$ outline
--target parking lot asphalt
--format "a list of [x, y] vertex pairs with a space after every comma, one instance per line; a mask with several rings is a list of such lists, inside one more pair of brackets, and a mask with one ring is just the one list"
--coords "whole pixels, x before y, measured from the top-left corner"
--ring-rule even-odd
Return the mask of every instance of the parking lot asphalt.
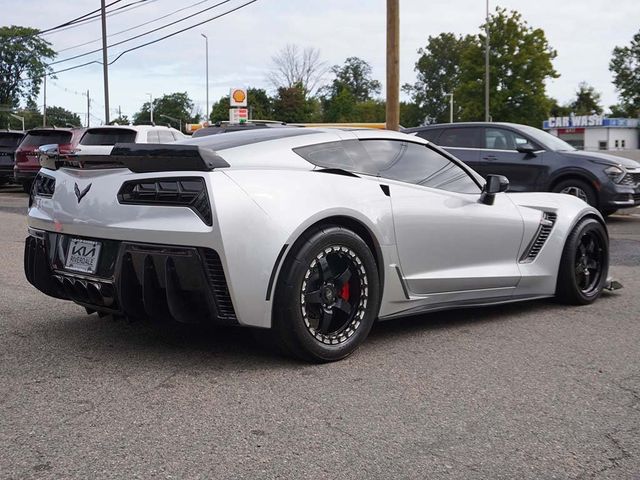
[[586, 307], [566, 307], [547, 301], [437, 313], [379, 324], [356, 354], [341, 362], [316, 367], [278, 356], [257, 342], [248, 330], [185, 328], [165, 331], [144, 323], [128, 323], [86, 314], [80, 306], [47, 297], [28, 285], [22, 271], [22, 251], [26, 228], [26, 196], [14, 188], [0, 188], [0, 479], [176, 478], [257, 479], [447, 478], [456, 479], [640, 479], [640, 208], [608, 219], [612, 241], [611, 274], [626, 287]]

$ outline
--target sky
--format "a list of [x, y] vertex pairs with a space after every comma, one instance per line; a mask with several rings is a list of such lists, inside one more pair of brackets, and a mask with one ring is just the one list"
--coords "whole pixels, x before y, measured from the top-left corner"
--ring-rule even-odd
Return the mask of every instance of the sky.
[[[205, 40], [201, 34], [209, 37], [209, 95], [211, 103], [228, 93], [231, 87], [253, 86], [273, 90], [267, 79], [273, 56], [287, 44], [317, 48], [328, 66], [342, 64], [347, 57], [357, 56], [372, 64], [374, 77], [384, 84], [386, 44], [386, 0], [258, 0], [245, 8], [163, 41], [125, 54], [109, 67], [111, 118], [117, 116], [118, 109], [131, 117], [151, 95], [155, 98], [167, 93], [186, 91], [203, 113], [206, 109]], [[530, 25], [544, 30], [550, 44], [559, 53], [553, 64], [561, 77], [548, 82], [548, 94], [563, 103], [572, 100], [580, 82], [586, 81], [600, 91], [605, 108], [617, 102], [617, 96], [608, 67], [613, 47], [627, 45], [640, 28], [640, 0], [489, 0], [491, 11], [498, 7], [519, 11]], [[414, 66], [418, 57], [417, 50], [425, 46], [428, 37], [442, 33], [475, 34], [484, 20], [486, 0], [400, 0], [400, 78], [402, 84], [415, 82]], [[106, 18], [110, 44], [135, 36], [213, 5], [221, 0], [145, 0]], [[95, 126], [105, 119], [102, 66], [95, 64], [59, 74], [47, 84], [47, 105], [62, 106], [86, 118], [86, 97], [80, 93], [89, 90], [92, 101], [91, 122]], [[0, 0], [0, 24], [29, 26], [43, 30], [63, 23], [100, 7], [100, 0]], [[57, 61], [102, 47], [100, 42], [61, 51], [100, 38], [100, 21], [44, 36], [58, 53]], [[109, 58], [113, 59], [124, 50], [235, 8], [249, 0], [230, 0], [225, 4], [171, 27], [109, 49]], [[101, 59], [101, 53], [94, 54], [52, 66], [56, 69]], [[182, 8], [186, 9], [165, 19], [133, 28]], [[111, 8], [137, 1], [122, 0]], [[40, 94], [39, 105], [44, 103]]]

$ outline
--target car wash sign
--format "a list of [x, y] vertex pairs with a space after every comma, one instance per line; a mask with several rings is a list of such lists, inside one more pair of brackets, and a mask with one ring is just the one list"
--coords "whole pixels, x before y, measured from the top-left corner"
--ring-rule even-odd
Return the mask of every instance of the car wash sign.
[[568, 116], [558, 117], [552, 117], [543, 122], [543, 129], [568, 128], [579, 128], [603, 126], [605, 118], [600, 115], [572, 115]]
[[551, 129], [564, 128], [572, 129], [590, 127], [607, 127], [634, 128], [638, 128], [638, 119], [620, 118], [609, 118], [599, 115], [572, 115], [568, 116], [558, 117], [552, 117], [543, 122], [543, 129], [547, 130]]

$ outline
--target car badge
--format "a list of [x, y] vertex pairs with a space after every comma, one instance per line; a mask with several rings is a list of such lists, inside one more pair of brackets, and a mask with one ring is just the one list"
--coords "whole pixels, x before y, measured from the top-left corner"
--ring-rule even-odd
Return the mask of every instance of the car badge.
[[86, 188], [85, 189], [81, 191], [76, 182], [74, 188], [74, 189], [77, 200], [79, 204], [80, 202], [84, 196], [88, 193], [92, 185], [93, 184], [88, 184]]

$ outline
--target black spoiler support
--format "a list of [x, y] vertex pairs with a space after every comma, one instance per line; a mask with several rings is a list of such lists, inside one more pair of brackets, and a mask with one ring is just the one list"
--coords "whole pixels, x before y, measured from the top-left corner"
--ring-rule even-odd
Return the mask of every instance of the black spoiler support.
[[229, 164], [213, 150], [196, 145], [168, 144], [152, 144], [118, 143], [113, 148], [110, 155], [78, 155], [77, 153], [69, 155], [59, 153], [58, 145], [44, 145], [39, 148], [40, 162], [41, 166], [52, 171], [64, 166], [78, 168], [111, 168], [123, 166], [136, 173], [179, 171], [211, 171], [217, 168], [228, 168]]

